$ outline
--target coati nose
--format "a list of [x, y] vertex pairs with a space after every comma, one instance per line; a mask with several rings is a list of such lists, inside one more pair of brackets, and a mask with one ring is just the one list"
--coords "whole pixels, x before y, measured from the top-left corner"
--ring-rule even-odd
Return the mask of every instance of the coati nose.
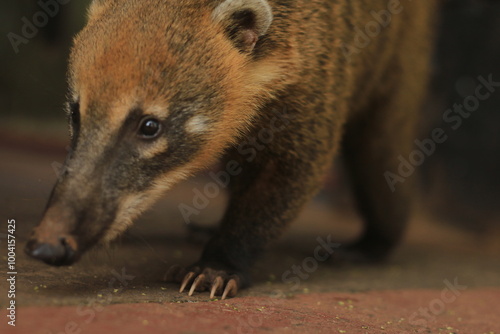
[[25, 250], [28, 255], [34, 258], [42, 261], [50, 265], [59, 266], [70, 265], [76, 261], [76, 249], [70, 246], [70, 243], [67, 238], [59, 238], [56, 243], [52, 243], [40, 242], [32, 238], [27, 244]]

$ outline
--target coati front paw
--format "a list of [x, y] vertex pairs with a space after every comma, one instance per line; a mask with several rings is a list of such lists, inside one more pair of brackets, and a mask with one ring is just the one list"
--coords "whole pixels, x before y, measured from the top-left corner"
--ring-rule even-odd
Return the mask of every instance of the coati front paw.
[[201, 292], [210, 290], [210, 298], [222, 295], [222, 301], [228, 297], [234, 297], [242, 287], [244, 281], [246, 281], [243, 274], [229, 270], [223, 269], [215, 269], [216, 266], [205, 265], [201, 264], [197, 264], [187, 268], [176, 265], [171, 266], [164, 277], [164, 281], [182, 283], [179, 292], [183, 292], [190, 284], [191, 286], [187, 295], [192, 296], [195, 291]]

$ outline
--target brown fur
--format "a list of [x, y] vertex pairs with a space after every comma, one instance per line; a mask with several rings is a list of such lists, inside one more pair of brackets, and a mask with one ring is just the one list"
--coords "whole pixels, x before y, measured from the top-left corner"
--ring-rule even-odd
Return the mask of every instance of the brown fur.
[[[70, 200], [73, 207], [83, 206], [92, 192], [103, 201], [112, 198], [118, 210], [109, 229], [94, 233], [85, 243], [93, 244], [96, 238], [110, 239], [122, 231], [130, 220], [173, 183], [211, 165], [219, 159], [239, 161], [243, 173], [231, 180], [231, 199], [220, 230], [207, 246], [199, 263], [191, 269], [196, 273], [220, 270], [244, 286], [247, 282], [247, 272], [255, 258], [270, 241], [276, 238], [314, 194], [341, 145], [367, 229], [356, 248], [376, 258], [384, 256], [401, 237], [407, 217], [412, 189], [408, 181], [395, 193], [391, 192], [383, 175], [385, 171], [397, 169], [399, 155], [405, 156], [411, 148], [416, 114], [424, 95], [433, 30], [433, 14], [438, 9], [433, 0], [402, 1], [403, 11], [392, 16], [392, 22], [366, 47], [347, 57], [342, 51], [345, 46], [353, 46], [357, 30], [374, 20], [369, 11], [386, 9], [391, 0], [313, 0], [269, 1], [274, 18], [270, 27], [265, 33], [251, 27], [244, 27], [239, 39], [231, 40], [227, 31], [235, 22], [213, 22], [212, 12], [223, 0], [122, 0], [98, 0], [91, 6], [87, 27], [76, 38], [70, 62], [70, 86], [72, 99], [79, 102], [81, 117], [81, 131], [74, 155], [68, 162], [69, 174], [56, 188], [51, 204], [63, 206]], [[124, 194], [117, 190], [126, 179], [120, 179], [104, 166], [99, 177], [92, 171], [98, 158], [105, 154], [105, 144], [119, 157], [119, 142], [113, 142], [134, 108], [163, 120], [171, 119], [168, 129], [185, 126], [187, 114], [200, 115], [210, 120], [208, 129], [192, 136], [166, 136], [147, 144], [124, 137], [136, 158], [128, 164], [158, 155], [165, 150], [192, 144], [197, 148], [183, 163], [159, 172], [153, 183], [146, 188]], [[255, 138], [261, 129], [268, 128], [274, 114], [285, 110], [288, 118], [287, 128], [251, 160], [240, 145], [248, 138]], [[74, 227], [84, 224], [76, 218], [64, 231], [72, 234], [87, 233]], [[106, 216], [107, 209], [99, 204], [91, 217]], [[133, 177], [139, 182], [146, 178], [138, 168]], [[117, 164], [110, 156], [102, 164]], [[98, 188], [92, 180], [96, 178], [103, 181]], [[50, 215], [49, 210], [44, 221], [55, 221]]]

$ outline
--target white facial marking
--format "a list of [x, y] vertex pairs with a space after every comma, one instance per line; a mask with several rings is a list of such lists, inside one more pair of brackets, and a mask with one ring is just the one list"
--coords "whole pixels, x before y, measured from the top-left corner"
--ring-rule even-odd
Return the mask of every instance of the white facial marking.
[[145, 109], [147, 110], [154, 115], [160, 115], [165, 114], [165, 111], [169, 109], [164, 106], [156, 105], [154, 105]]
[[209, 126], [209, 120], [207, 117], [203, 116], [194, 116], [186, 123], [186, 127], [185, 128], [188, 133], [198, 133], [205, 132], [208, 130]]

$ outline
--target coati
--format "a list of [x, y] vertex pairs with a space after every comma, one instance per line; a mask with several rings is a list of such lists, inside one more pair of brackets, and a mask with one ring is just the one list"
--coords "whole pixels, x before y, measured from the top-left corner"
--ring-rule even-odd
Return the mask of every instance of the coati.
[[[436, 1], [358, 0], [94, 0], [89, 9], [87, 25], [74, 40], [69, 67], [69, 117], [72, 149], [65, 163], [65, 171], [55, 185], [42, 220], [26, 246], [28, 254], [51, 265], [70, 265], [94, 244], [110, 241], [125, 230], [136, 216], [173, 185], [219, 161], [236, 161], [242, 172], [230, 181], [230, 201], [219, 229], [207, 244], [199, 261], [186, 268], [173, 268], [169, 276], [190, 292], [210, 290], [211, 296], [231, 297], [249, 284], [249, 268], [270, 241], [277, 238], [317, 190], [337, 151], [343, 153], [365, 228], [363, 235], [349, 247], [351, 251], [372, 259], [382, 259], [401, 238], [407, 219], [412, 191], [410, 179], [400, 184], [394, 193], [387, 183], [383, 173], [397, 170], [400, 155], [406, 156], [412, 150], [413, 129], [428, 75]], [[286, 109], [286, 128], [250, 159], [239, 152], [239, 144], [268, 126], [275, 114]]]

